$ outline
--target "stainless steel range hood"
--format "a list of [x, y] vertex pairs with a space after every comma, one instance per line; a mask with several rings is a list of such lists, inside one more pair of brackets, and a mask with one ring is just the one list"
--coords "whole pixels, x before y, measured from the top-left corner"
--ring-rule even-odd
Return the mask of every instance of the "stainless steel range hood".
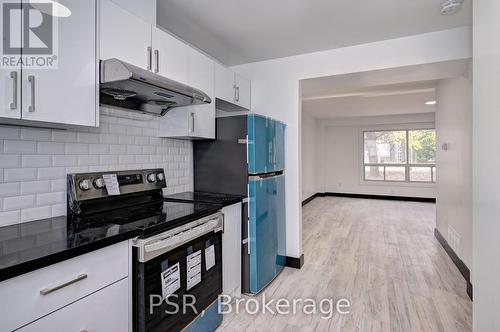
[[123, 108], [132, 111], [162, 116], [172, 108], [200, 104], [206, 104], [212, 102], [211, 98], [203, 92], [199, 90], [135, 66], [116, 59], [111, 59], [107, 60], [102, 60], [100, 66], [100, 104]]

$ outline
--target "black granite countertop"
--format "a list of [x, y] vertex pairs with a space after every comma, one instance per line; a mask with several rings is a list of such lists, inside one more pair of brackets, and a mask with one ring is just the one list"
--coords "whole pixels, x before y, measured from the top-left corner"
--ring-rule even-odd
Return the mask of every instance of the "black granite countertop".
[[62, 216], [13, 225], [0, 227], [0, 281], [14, 277], [120, 242], [139, 236], [149, 236], [214, 213], [220, 210], [220, 206], [210, 204], [163, 202], [158, 202], [78, 218]]
[[198, 192], [185, 192], [181, 193], [164, 196], [167, 201], [190, 202], [196, 202], [210, 204], [217, 204], [223, 206], [227, 206], [241, 202], [244, 198], [244, 196], [220, 193]]

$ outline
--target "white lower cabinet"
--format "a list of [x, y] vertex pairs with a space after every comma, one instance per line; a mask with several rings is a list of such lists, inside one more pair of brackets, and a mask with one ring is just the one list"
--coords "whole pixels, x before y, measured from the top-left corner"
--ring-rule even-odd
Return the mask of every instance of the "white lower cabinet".
[[241, 297], [241, 235], [242, 213], [242, 203], [238, 203], [223, 208], [222, 211], [224, 215], [224, 232], [222, 238], [223, 254], [223, 294], [233, 297]]
[[[125, 241], [79, 256], [0, 282], [0, 312], [5, 314], [0, 321], [0, 331], [11, 331], [35, 321], [75, 302], [123, 279], [128, 279], [130, 262], [129, 250], [130, 246], [129, 241]], [[92, 318], [86, 311], [82, 311], [82, 315], [86, 315]], [[110, 310], [107, 306], [101, 306], [101, 309]], [[41, 329], [40, 331], [54, 331]], [[129, 291], [125, 290], [126, 297]]]
[[58, 332], [122, 332], [129, 331], [128, 305], [128, 280], [124, 279], [65, 307], [22, 328], [17, 331], [24, 332], [39, 332], [43, 331]]

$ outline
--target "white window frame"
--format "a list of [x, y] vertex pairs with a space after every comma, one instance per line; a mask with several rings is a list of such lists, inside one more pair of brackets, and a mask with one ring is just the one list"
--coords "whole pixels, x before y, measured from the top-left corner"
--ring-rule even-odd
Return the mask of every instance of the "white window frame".
[[[436, 184], [437, 180], [435, 173], [436, 163], [430, 164], [409, 163], [409, 131], [426, 130], [435, 130], [435, 128], [423, 128], [412, 128], [390, 129], [370, 129], [362, 130], [361, 137], [361, 154], [362, 152], [361, 160], [362, 168], [361, 166], [362, 180], [367, 183], [380, 184], [388, 183], [399, 184], [423, 184], [432, 185]], [[392, 132], [394, 131], [404, 131], [406, 134], [406, 163], [399, 164], [395, 163], [365, 163], [365, 133], [370, 132]], [[410, 181], [410, 169], [413, 167], [425, 167], [431, 169], [431, 181]], [[405, 167], [405, 180], [386, 180], [386, 167]], [[366, 166], [379, 167], [383, 167], [383, 172], [384, 180], [379, 180], [367, 179], [366, 174]]]

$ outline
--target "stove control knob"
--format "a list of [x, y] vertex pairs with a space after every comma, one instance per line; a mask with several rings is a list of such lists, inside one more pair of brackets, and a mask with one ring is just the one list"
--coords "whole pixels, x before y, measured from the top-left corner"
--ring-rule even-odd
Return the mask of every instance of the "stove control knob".
[[165, 178], [164, 173], [158, 173], [157, 176], [158, 181], [162, 181], [161, 182], [165, 180]]
[[103, 178], [98, 178], [94, 180], [93, 184], [96, 189], [101, 189], [105, 187], [105, 182]]
[[90, 189], [91, 187], [91, 181], [88, 179], [84, 179], [79, 182], [79, 187], [82, 191], [86, 191]]
[[156, 182], [156, 174], [152, 173], [148, 175], [147, 178], [148, 182], [152, 183]]

